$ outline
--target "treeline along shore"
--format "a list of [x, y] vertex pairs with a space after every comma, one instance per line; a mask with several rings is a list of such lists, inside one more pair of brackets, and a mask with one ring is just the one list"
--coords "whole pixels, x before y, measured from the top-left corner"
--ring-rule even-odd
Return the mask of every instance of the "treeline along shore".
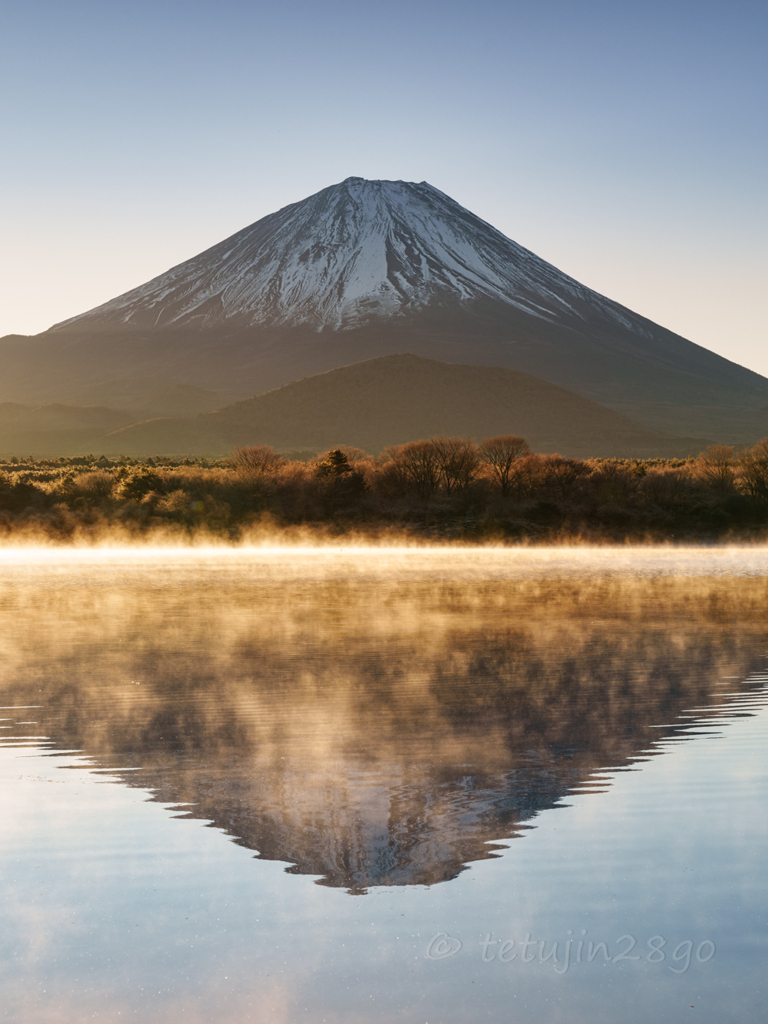
[[522, 543], [624, 543], [761, 541], [768, 538], [768, 438], [742, 450], [718, 444], [689, 459], [573, 459], [532, 453], [524, 438], [506, 435], [475, 442], [464, 438], [438, 437], [389, 448], [376, 458], [358, 449], [340, 447], [308, 459], [291, 459], [265, 446], [241, 447], [223, 460], [152, 458], [143, 460], [96, 457], [0, 460], [0, 539], [5, 545], [16, 542], [95, 543], [105, 541], [248, 541], [355, 536], [361, 539]]

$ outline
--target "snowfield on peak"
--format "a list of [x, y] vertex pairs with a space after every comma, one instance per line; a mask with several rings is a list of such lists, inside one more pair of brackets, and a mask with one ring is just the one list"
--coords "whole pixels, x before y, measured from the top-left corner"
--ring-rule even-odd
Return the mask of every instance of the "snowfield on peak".
[[[186, 325], [204, 328], [225, 324], [350, 329], [377, 319], [401, 316], [430, 306], [488, 298], [505, 303], [536, 318], [555, 323], [565, 317], [580, 318], [584, 303], [611, 321], [628, 326], [633, 314], [569, 277], [519, 245], [426, 182], [373, 181], [352, 177], [264, 218], [156, 278], [88, 312], [56, 325], [55, 329], [76, 325], [123, 324], [145, 329]], [[644, 333], [641, 318], [631, 321], [632, 329]]]

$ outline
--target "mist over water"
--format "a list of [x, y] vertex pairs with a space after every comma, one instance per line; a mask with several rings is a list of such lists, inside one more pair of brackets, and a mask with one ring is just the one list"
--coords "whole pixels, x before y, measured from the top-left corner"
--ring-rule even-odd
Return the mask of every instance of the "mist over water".
[[[488, 1020], [507, 1020], [512, 976], [517, 1020], [616, 1020], [614, 998], [636, 999], [620, 1019], [640, 1022], [696, 1005], [698, 1018], [723, 1020], [729, 990], [764, 954], [768, 894], [759, 862], [765, 854], [765, 713], [768, 557], [760, 550], [273, 550], [243, 552], [121, 551], [5, 552], [0, 565], [2, 839], [4, 991], [13, 1021], [139, 1018], [143, 1020], [470, 1020], [480, 1007]], [[649, 957], [646, 942], [663, 930], [669, 953], [683, 941], [714, 942], [718, 953], [676, 975]], [[499, 940], [522, 942], [527, 929], [560, 952], [548, 961], [498, 961]], [[565, 952], [584, 929], [610, 947], [610, 975], [593, 963], [566, 966]], [[757, 1021], [759, 986], [755, 981], [729, 1020]], [[429, 943], [441, 933], [462, 946], [446, 957], [428, 955]], [[616, 960], [628, 933], [644, 948], [640, 961]], [[687, 997], [693, 974], [707, 1007]]]

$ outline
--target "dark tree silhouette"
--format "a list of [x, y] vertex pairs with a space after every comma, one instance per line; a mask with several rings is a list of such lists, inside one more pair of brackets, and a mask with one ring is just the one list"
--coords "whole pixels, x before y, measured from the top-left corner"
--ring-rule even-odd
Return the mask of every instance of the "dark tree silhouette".
[[338, 478], [353, 471], [346, 454], [340, 449], [335, 449], [328, 452], [324, 459], [318, 463], [318, 474], [324, 478]]
[[726, 494], [732, 492], [735, 488], [735, 464], [733, 447], [721, 444], [715, 444], [710, 446], [699, 455], [698, 466], [700, 474], [715, 492]]
[[440, 481], [447, 494], [464, 491], [476, 476], [480, 465], [480, 452], [476, 444], [468, 439], [445, 437], [441, 436], [430, 439], [437, 456]]
[[402, 482], [403, 488], [413, 491], [422, 499], [430, 499], [438, 489], [441, 475], [439, 452], [432, 441], [415, 441], [387, 449], [384, 454], [385, 464], [389, 464]]
[[768, 438], [763, 438], [741, 455], [740, 465], [744, 490], [752, 497], [764, 500], [768, 498]]
[[499, 485], [502, 495], [507, 495], [511, 489], [518, 460], [530, 454], [530, 448], [528, 443], [524, 438], [513, 435], [499, 435], [482, 441], [479, 449], [481, 458], [490, 468], [495, 479]]

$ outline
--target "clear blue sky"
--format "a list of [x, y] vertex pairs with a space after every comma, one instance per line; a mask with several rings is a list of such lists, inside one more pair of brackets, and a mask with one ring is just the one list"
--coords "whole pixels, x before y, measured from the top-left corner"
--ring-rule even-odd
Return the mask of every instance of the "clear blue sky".
[[270, 4], [240, 0], [7, 0], [0, 21], [0, 333], [34, 333], [131, 288], [278, 208], [351, 175], [431, 182], [514, 239], [587, 284], [691, 339], [768, 375], [766, 98], [768, 6], [763, 1], [591, 0], [477, 0], [473, 2], [290, 0]]

